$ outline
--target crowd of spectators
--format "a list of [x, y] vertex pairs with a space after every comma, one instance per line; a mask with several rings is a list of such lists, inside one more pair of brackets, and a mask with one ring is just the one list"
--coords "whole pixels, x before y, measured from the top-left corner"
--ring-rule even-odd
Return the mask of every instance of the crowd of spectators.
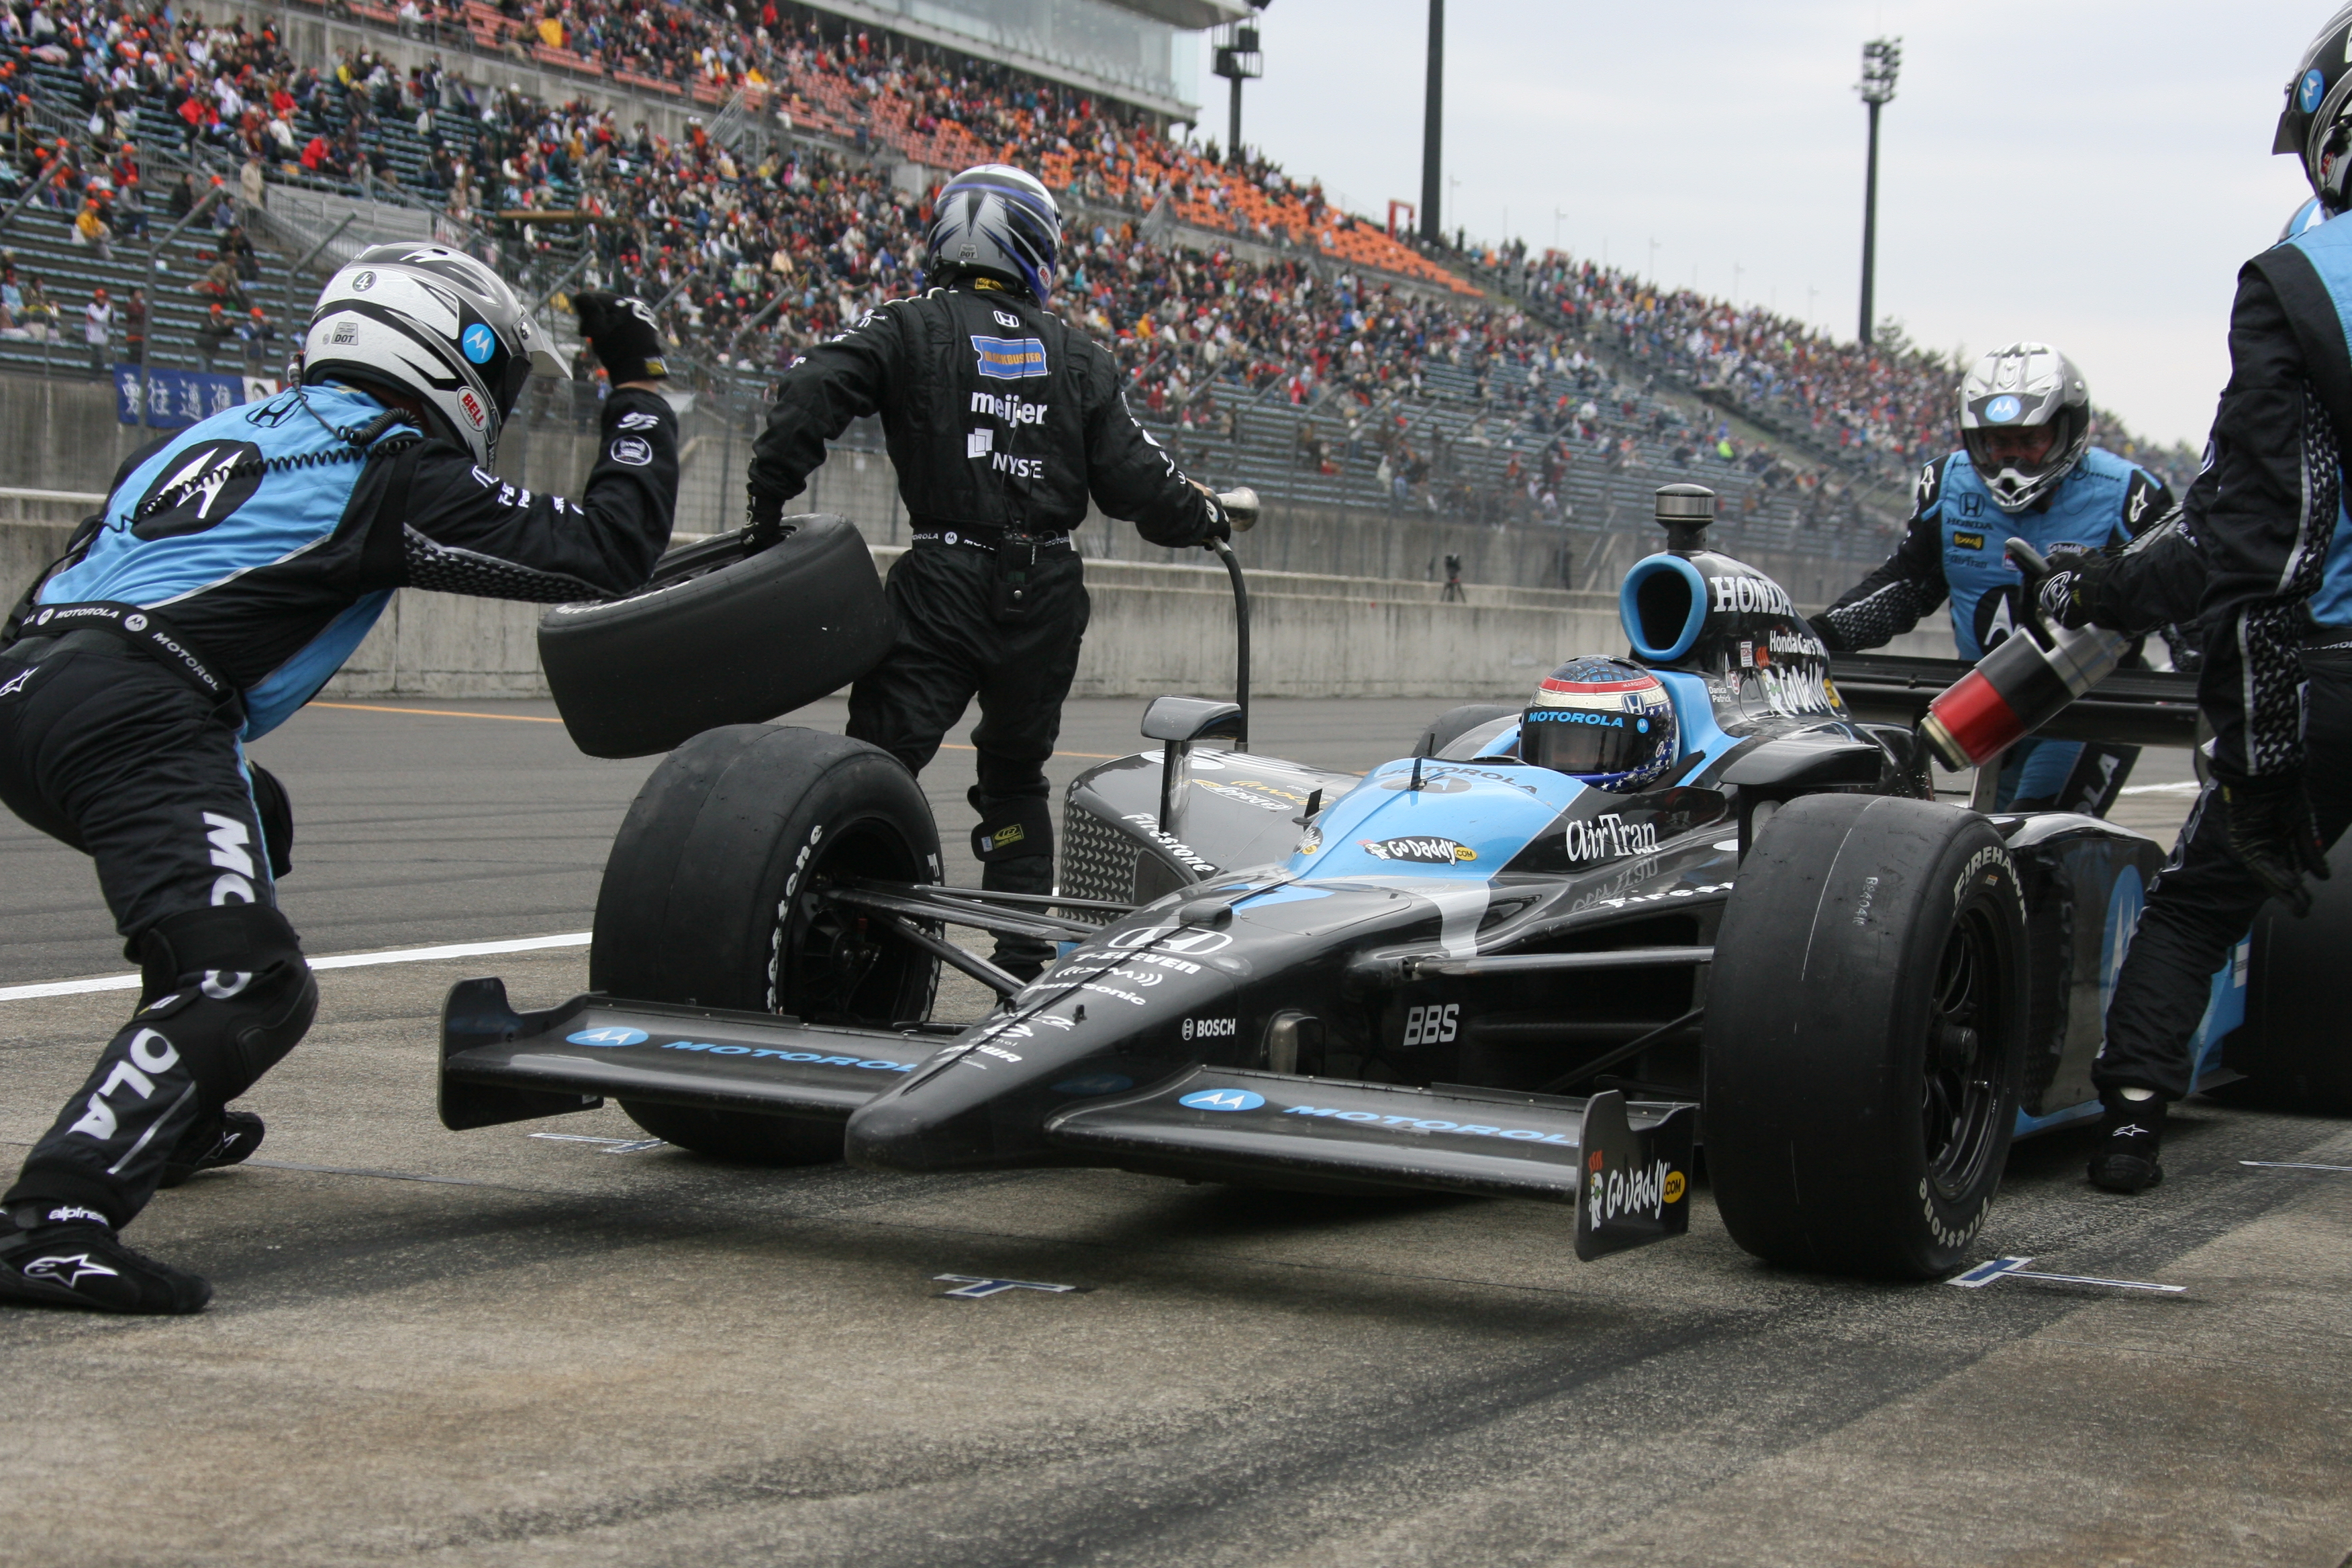
[[[81, 139], [26, 135], [25, 100], [9, 104], [16, 167], [94, 249], [149, 227], [151, 205], [178, 217], [201, 194], [183, 176], [158, 196], [142, 181], [134, 108], [163, 109], [188, 150], [216, 149], [251, 202], [266, 179], [396, 184], [502, 247], [502, 261], [640, 289], [658, 299], [686, 359], [762, 376], [884, 299], [917, 286], [924, 200], [856, 151], [878, 139], [937, 169], [996, 158], [1033, 168], [1070, 200], [1072, 224], [1057, 307], [1116, 350], [1133, 373], [1139, 411], [1203, 433], [1221, 416], [1207, 390], [1221, 381], [1320, 418], [1305, 447], [1318, 468], [1376, 460], [1383, 478], [1427, 488], [1446, 471], [1445, 437], [1412, 442], [1413, 403], [1438, 390], [1479, 410], [1462, 439], [1506, 451], [1503, 471], [1534, 497], [1576, 461], [1628, 461], [1632, 422], [1685, 462], [1756, 462], [1731, 437], [1643, 396], [1659, 373], [1839, 448], [1853, 467], [1892, 469], [1948, 446], [1957, 367], [1931, 353], [1838, 343], [1790, 321], [1557, 255], [1486, 257], [1528, 307], [1481, 297], [1460, 275], [1353, 216], [1271, 163], [1174, 140], [1125, 108], [999, 68], [887, 52], [868, 33], [822, 30], [810, 13], [648, 0], [405, 0], [397, 12], [355, 11], [410, 31], [721, 101], [761, 132], [723, 145], [699, 121], [677, 142], [583, 101], [546, 105], [431, 61], [403, 70], [368, 50], [310, 63], [289, 58], [272, 29], [128, 0], [0, 2], [0, 84], [28, 91], [31, 62], [79, 69]], [[251, 250], [226, 200], [216, 205], [223, 268]], [[559, 223], [498, 224], [494, 214], [576, 214]], [[212, 282], [232, 315], [245, 305], [226, 276]], [[824, 152], [809, 133], [828, 132], [848, 145]]]

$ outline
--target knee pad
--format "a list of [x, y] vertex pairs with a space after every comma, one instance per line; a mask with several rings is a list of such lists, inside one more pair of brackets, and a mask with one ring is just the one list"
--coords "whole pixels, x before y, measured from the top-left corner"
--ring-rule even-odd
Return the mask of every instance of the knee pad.
[[972, 803], [982, 816], [971, 837], [973, 853], [985, 868], [1010, 861], [1042, 858], [1050, 862], [1055, 847], [1050, 804], [1044, 796], [1021, 795], [1009, 798], [976, 797]]
[[316, 1015], [317, 985], [290, 925], [277, 909], [261, 904], [229, 904], [184, 911], [158, 921], [139, 939], [148, 1003], [139, 1020], [164, 1032], [186, 1062], [207, 1108], [218, 1109], [241, 1093], [299, 1044]]

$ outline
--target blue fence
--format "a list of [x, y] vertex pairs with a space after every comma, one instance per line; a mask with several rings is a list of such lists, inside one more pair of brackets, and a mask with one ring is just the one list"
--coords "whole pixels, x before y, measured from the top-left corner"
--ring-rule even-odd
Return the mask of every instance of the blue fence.
[[142, 407], [140, 368], [132, 364], [117, 364], [112, 370], [120, 423], [162, 429], [183, 427], [246, 402], [266, 399], [279, 390], [276, 380], [150, 366], [146, 374], [146, 391]]

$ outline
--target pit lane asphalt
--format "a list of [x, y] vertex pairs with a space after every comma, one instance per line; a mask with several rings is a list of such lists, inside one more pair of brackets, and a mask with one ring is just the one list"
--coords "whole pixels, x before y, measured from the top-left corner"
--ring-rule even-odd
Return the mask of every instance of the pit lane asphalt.
[[[2246, 1168], [2242, 1158], [2352, 1165], [2343, 1123], [2192, 1102], [2168, 1144], [2168, 1184], [2137, 1201], [2087, 1190], [2079, 1133], [2021, 1147], [1982, 1244], [2054, 1269], [2188, 1285], [2179, 1298], [2005, 1281], [1982, 1290], [1860, 1284], [1764, 1269], [1729, 1244], [1702, 1184], [1690, 1237], [1589, 1266], [1573, 1260], [1565, 1210], [1470, 1199], [1340, 1202], [1090, 1172], [904, 1179], [830, 1167], [773, 1173], [531, 1134], [632, 1138], [617, 1110], [451, 1135], [430, 1108], [435, 1011], [454, 979], [495, 971], [524, 1005], [551, 1005], [584, 984], [582, 949], [322, 973], [319, 1027], [248, 1099], [272, 1129], [258, 1163], [160, 1195], [131, 1238], [214, 1278], [221, 1297], [200, 1319], [144, 1321], [0, 1311], [11, 1420], [0, 1426], [0, 1558], [59, 1563], [2343, 1563], [2352, 1543], [2352, 1175]], [[648, 765], [580, 760], [552, 725], [315, 708], [257, 750], [289, 779], [303, 825], [285, 901], [315, 953], [585, 930], [606, 837]], [[0, 837], [11, 901], [1, 984], [121, 969], [83, 862], [9, 824]], [[22, 1150], [124, 1010], [120, 993], [0, 1002], [0, 1143]], [[1351, 767], [1396, 752], [1433, 704], [1265, 703], [1262, 748]], [[1137, 703], [1075, 704], [1063, 744], [1075, 752], [1131, 750]], [[1086, 1293], [943, 1300], [944, 1272], [1084, 1285]], [[927, 779], [954, 841], [970, 754], [950, 752]], [[2186, 799], [2147, 795], [2127, 814], [2160, 829]], [[541, 716], [530, 703], [379, 704]], [[2153, 756], [2142, 782], [2183, 776]]]

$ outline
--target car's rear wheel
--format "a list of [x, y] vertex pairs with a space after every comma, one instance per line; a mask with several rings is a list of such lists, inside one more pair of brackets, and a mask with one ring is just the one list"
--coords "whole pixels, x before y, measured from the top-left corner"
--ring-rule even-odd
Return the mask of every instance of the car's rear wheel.
[[1958, 1267], [1997, 1190], [2014, 1124], [2028, 1025], [2024, 906], [2015, 867], [2004, 844], [1983, 817], [1946, 805], [1892, 797], [1825, 795], [1794, 801], [1770, 819], [1740, 868], [1717, 940], [1705, 1024], [1704, 1138], [1718, 1207], [1735, 1241], [1752, 1254], [1781, 1265], [1883, 1277], [1934, 1278]]
[[2330, 879], [2308, 883], [2315, 896], [2311, 912], [2300, 921], [2275, 901], [2265, 904], [2253, 921], [2244, 1023], [2227, 1042], [2225, 1062], [2251, 1080], [2239, 1094], [2262, 1104], [2337, 1115], [2352, 1110], [2352, 1032], [2345, 1027], [2339, 969], [2344, 954], [2352, 951], [2352, 836], [2346, 837], [2329, 853]]
[[[939, 840], [929, 805], [910, 774], [894, 758], [864, 742], [805, 729], [746, 725], [705, 731], [671, 754], [642, 787], [614, 842], [600, 894], [591, 955], [591, 987], [619, 997], [788, 1014], [811, 1021], [882, 1026], [927, 1016], [937, 982], [937, 960], [821, 895], [845, 876], [924, 882], [939, 876]], [[621, 1108], [651, 1134], [705, 1154], [770, 1163], [812, 1163], [841, 1157], [842, 1124], [623, 1100]]]

